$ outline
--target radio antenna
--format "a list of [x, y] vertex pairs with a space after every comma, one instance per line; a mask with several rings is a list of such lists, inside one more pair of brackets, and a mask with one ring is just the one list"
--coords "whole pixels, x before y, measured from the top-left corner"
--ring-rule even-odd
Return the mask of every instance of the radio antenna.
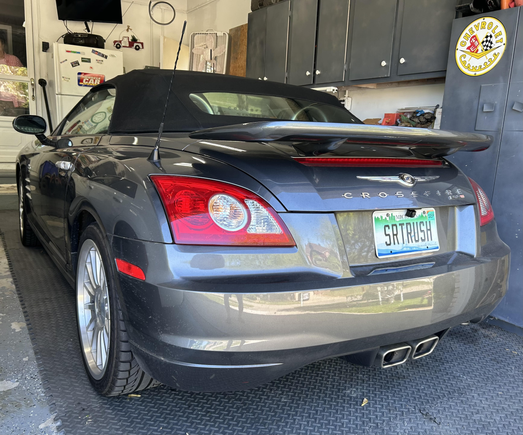
[[157, 165], [160, 163], [160, 156], [159, 151], [162, 133], [163, 133], [164, 125], [165, 118], [170, 96], [173, 83], [177, 66], [178, 59], [186, 26], [186, 21], [184, 21], [181, 34], [179, 45], [175, 62], [173, 70], [165, 104], [162, 119], [159, 128], [159, 133], [153, 150], [147, 160]]

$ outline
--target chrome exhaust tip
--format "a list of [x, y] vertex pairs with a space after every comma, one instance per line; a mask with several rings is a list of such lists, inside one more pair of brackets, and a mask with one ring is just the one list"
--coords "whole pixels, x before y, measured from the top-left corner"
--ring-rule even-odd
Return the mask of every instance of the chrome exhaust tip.
[[411, 344], [413, 349], [412, 359], [418, 359], [426, 356], [432, 353], [439, 341], [439, 336], [433, 336], [428, 338]]
[[406, 345], [398, 345], [386, 347], [381, 349], [378, 353], [378, 359], [382, 368], [386, 368], [396, 366], [405, 363], [408, 359], [411, 353], [412, 349], [411, 345], [404, 344]]

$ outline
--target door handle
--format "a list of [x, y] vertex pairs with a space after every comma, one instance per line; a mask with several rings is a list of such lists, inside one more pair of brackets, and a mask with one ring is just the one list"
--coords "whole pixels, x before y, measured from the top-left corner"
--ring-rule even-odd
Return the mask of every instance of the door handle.
[[67, 171], [73, 170], [74, 166], [72, 162], [64, 161], [57, 161], [55, 164], [55, 166], [59, 169]]
[[35, 101], [35, 82], [34, 78], [32, 78], [30, 79], [31, 89], [31, 97], [32, 101]]
[[519, 102], [514, 102], [512, 109], [515, 111], [520, 112], [520, 113], [523, 112], [523, 103]]
[[494, 112], [496, 105], [495, 103], [484, 103], [483, 108], [483, 112]]

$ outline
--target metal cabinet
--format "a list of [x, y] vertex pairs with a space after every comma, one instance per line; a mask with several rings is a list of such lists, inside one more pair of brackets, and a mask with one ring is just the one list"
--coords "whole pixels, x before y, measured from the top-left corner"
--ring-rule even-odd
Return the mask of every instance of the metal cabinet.
[[393, 36], [396, 21], [397, 1], [385, 0], [355, 0], [352, 7], [350, 31], [351, 31], [350, 63], [349, 68], [349, 81], [389, 77], [391, 73], [391, 67]]
[[318, 0], [291, 0], [291, 13], [289, 42], [288, 83], [295, 85], [307, 85], [313, 83], [313, 75], [315, 48], [316, 28]]
[[[493, 313], [494, 317], [523, 328], [523, 267], [523, 221], [520, 216], [523, 200], [523, 8], [514, 8], [454, 20], [448, 59], [441, 125], [441, 129], [461, 131], [476, 131], [493, 136], [493, 143], [488, 150], [476, 153], [457, 153], [449, 158], [482, 187], [492, 203], [500, 237], [511, 247], [511, 267], [508, 293]], [[505, 44], [503, 53], [493, 68], [486, 73], [473, 75], [475, 70], [468, 74], [461, 71], [456, 59], [462, 49], [459, 45], [460, 37], [463, 32], [474, 27], [474, 22], [486, 20], [495, 19], [502, 23], [507, 36], [498, 44]], [[483, 65], [491, 61], [486, 56]]]
[[248, 53], [246, 67], [246, 76], [252, 78], [262, 78], [265, 74], [265, 57], [266, 35], [266, 31], [267, 9], [260, 9], [249, 14], [248, 19], [248, 42], [247, 47]]
[[287, 49], [287, 45], [289, 26], [289, 1], [284, 1], [267, 8], [260, 9], [249, 14], [248, 23], [247, 64], [247, 69], [246, 73], [247, 77], [256, 78], [262, 80], [269, 80], [284, 83], [286, 78]]
[[441, 77], [445, 75], [451, 28], [455, 13], [455, 0], [395, 0], [352, 0], [351, 5], [351, 15], [349, 29], [349, 71], [347, 84], [411, 80], [425, 78]]
[[305, 85], [343, 82], [345, 74], [349, 3], [347, 0], [291, 0], [291, 13], [289, 41], [288, 83], [295, 85]]
[[455, 14], [456, 0], [440, 0], [436, 3], [432, 0], [403, 0], [402, 15], [400, 30], [399, 48], [397, 70], [397, 75], [407, 75], [434, 72], [444, 72], [446, 69], [451, 30]]
[[316, 62], [314, 84], [323, 84], [344, 81], [346, 70], [346, 58], [347, 48], [349, 12], [349, 2], [346, 0], [329, 0], [325, 1], [320, 1], [318, 16], [317, 39]]

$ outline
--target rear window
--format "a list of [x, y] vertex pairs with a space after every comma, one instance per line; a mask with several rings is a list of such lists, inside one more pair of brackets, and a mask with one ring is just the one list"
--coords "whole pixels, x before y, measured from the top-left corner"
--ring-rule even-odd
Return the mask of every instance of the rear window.
[[351, 123], [362, 123], [349, 112], [341, 107], [314, 101], [277, 96], [218, 92], [206, 92], [204, 93], [191, 93], [188, 98], [203, 112], [211, 115], [260, 118], [267, 119], [318, 122]]

